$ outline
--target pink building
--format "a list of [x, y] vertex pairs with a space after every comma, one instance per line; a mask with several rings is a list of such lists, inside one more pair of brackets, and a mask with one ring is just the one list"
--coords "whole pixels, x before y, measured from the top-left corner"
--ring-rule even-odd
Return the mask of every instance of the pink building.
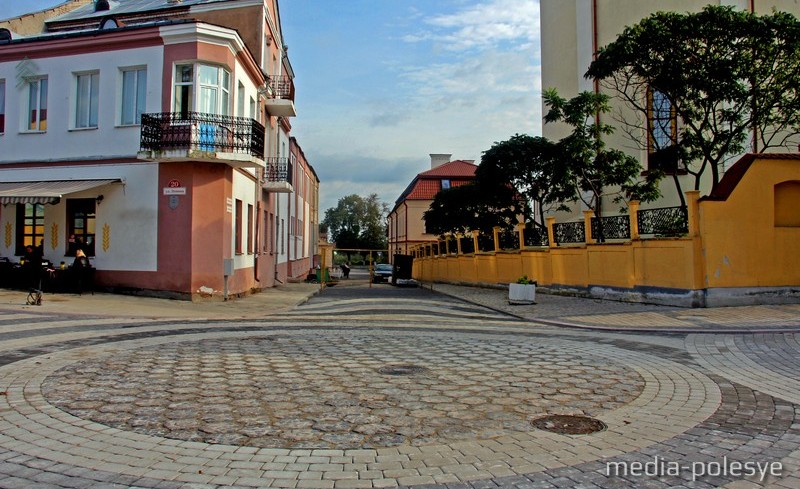
[[[117, 2], [79, 0], [52, 10], [0, 22], [0, 94], [0, 256], [16, 261], [25, 245], [43, 243], [45, 257], [53, 262], [70, 261], [78, 241], [85, 248], [97, 270], [96, 284], [110, 289], [185, 298], [247, 293], [285, 281], [290, 272], [290, 222], [302, 202], [303, 227], [311, 224], [309, 203], [317, 200], [306, 188], [298, 198], [290, 148], [290, 117], [295, 117], [293, 73], [282, 36], [278, 0], [129, 0]], [[301, 246], [304, 256], [317, 253], [313, 246]], [[303, 157], [303, 185], [310, 167]]]

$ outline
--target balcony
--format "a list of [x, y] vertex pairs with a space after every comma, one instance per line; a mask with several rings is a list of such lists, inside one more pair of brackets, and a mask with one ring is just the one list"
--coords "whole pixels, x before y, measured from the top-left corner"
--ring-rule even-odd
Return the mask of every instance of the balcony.
[[277, 193], [289, 193], [293, 192], [292, 179], [292, 165], [286, 157], [269, 157], [266, 161], [265, 173], [263, 183], [263, 187], [265, 191]]
[[168, 160], [218, 162], [227, 164], [233, 167], [263, 168], [265, 164], [264, 126], [253, 119], [192, 112], [187, 113], [155, 113], [142, 115], [139, 159], [148, 160]]
[[283, 75], [277, 76], [268, 76], [267, 80], [268, 88], [266, 104], [267, 110], [270, 115], [281, 117], [295, 117], [296, 113], [294, 105], [294, 87], [292, 79], [288, 76]]

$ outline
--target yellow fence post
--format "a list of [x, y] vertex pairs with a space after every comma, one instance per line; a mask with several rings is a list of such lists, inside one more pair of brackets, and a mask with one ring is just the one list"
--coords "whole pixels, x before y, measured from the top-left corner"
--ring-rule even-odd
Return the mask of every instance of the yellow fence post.
[[591, 221], [594, 216], [594, 211], [590, 210], [583, 211], [584, 217], [585, 239], [586, 244], [592, 244], [596, 242], [592, 235]]
[[471, 231], [473, 240], [474, 247], [474, 251], [476, 254], [480, 251], [479, 247], [478, 238], [478, 231]]
[[555, 240], [554, 227], [555, 221], [555, 217], [547, 217], [546, 220], [549, 247], [553, 248], [558, 246]]
[[699, 222], [699, 205], [700, 191], [696, 190], [685, 191], [687, 199], [688, 209], [688, 233], [690, 237], [696, 237], [700, 235]]
[[523, 250], [525, 247], [524, 233], [525, 223], [518, 223], [516, 227], [517, 229], [519, 250]]
[[499, 238], [500, 227], [498, 226], [494, 226], [493, 229], [493, 237], [494, 251], [496, 252], [500, 251], [500, 247]]
[[636, 240], [640, 239], [638, 223], [638, 213], [640, 202], [635, 200], [628, 203], [628, 209], [630, 225], [630, 240]]
[[456, 248], [458, 256], [462, 255], [461, 238], [464, 236], [460, 233], [456, 233]]

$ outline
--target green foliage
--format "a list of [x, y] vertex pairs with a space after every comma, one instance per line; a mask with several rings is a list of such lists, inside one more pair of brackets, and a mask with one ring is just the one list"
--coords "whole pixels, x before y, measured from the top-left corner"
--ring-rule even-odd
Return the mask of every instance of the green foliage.
[[507, 188], [496, 188], [489, 190], [481, 188], [477, 183], [471, 183], [443, 190], [437, 193], [430, 207], [423, 215], [426, 225], [426, 232], [440, 236], [449, 233], [462, 233], [468, 231], [477, 230], [490, 235], [494, 226], [511, 227], [518, 222], [516, 216], [520, 211], [521, 204], [512, 202], [513, 189]]
[[517, 279], [516, 283], [519, 284], [524, 285], [528, 285], [535, 284], [536, 282], [532, 280], [529, 279], [527, 275], [523, 275], [523, 276]]
[[[559, 96], [555, 89], [547, 89], [543, 96], [549, 110], [545, 116], [545, 123], [561, 122], [571, 127], [571, 133], [556, 143], [556, 158], [560, 167], [554, 183], [559, 187], [557, 194], [561, 200], [574, 201], [581, 200], [587, 207], [594, 209], [597, 215], [601, 214], [601, 200], [604, 195], [613, 196], [616, 203], [627, 199], [634, 199], [647, 202], [657, 199], [659, 195], [657, 181], [661, 175], [651, 173], [644, 181], [639, 178], [641, 169], [638, 160], [618, 150], [606, 148], [603, 136], [613, 133], [613, 127], [600, 121], [598, 115], [610, 111], [608, 96], [591, 92], [583, 92], [569, 100]], [[610, 194], [610, 189], [614, 189], [614, 194]]]
[[791, 14], [779, 12], [761, 16], [729, 7], [708, 6], [699, 13], [658, 12], [625, 29], [614, 42], [601, 49], [585, 75], [600, 81], [622, 99], [635, 115], [621, 120], [632, 139], [641, 141], [647, 129], [647, 89], [656, 90], [668, 98], [678, 120], [679, 136], [678, 147], [681, 160], [695, 180], [695, 189], [699, 189], [701, 176], [710, 168], [714, 187], [718, 184], [725, 160], [744, 151], [746, 143], [753, 137], [753, 152], [773, 147], [794, 147], [800, 134], [800, 22]]
[[377, 194], [371, 194], [366, 198], [353, 194], [339, 199], [336, 207], [327, 209], [322, 224], [330, 230], [332, 240], [336, 243], [338, 248], [365, 249], [387, 249], [387, 239], [385, 217], [388, 212], [388, 206], [379, 200]]
[[[516, 134], [508, 140], [494, 143], [492, 147], [483, 153], [480, 164], [476, 172], [476, 179], [481, 187], [496, 197], [498, 207], [514, 207], [523, 213], [526, 221], [534, 221], [543, 227], [545, 210], [556, 210], [563, 207], [562, 203], [572, 197], [568, 190], [562, 185], [565, 167], [559, 162], [556, 144], [545, 138]], [[536, 206], [519, 205], [520, 201], [540, 204]], [[539, 210], [537, 216], [530, 215], [533, 209]], [[502, 197], [506, 202], [499, 202]]]

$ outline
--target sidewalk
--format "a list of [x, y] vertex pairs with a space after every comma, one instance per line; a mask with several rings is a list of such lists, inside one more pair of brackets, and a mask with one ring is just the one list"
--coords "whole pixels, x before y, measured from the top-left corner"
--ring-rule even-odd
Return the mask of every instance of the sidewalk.
[[[537, 293], [535, 305], [509, 305], [507, 289], [484, 288], [435, 283], [432, 287], [434, 291], [510, 314], [525, 320], [560, 326], [593, 329], [653, 332], [757, 332], [800, 331], [800, 304], [767, 305], [695, 309], [574, 297]], [[425, 284], [424, 288], [430, 288], [431, 284]]]
[[277, 312], [287, 311], [304, 302], [319, 291], [319, 284], [288, 283], [247, 297], [225, 301], [205, 301], [195, 302], [105, 293], [85, 293], [81, 295], [62, 293], [44, 293], [42, 306], [32, 306], [25, 303], [27, 292], [18, 290], [0, 289], [0, 310], [102, 316], [171, 319], [189, 319], [194, 320], [211, 319], [258, 319]]

